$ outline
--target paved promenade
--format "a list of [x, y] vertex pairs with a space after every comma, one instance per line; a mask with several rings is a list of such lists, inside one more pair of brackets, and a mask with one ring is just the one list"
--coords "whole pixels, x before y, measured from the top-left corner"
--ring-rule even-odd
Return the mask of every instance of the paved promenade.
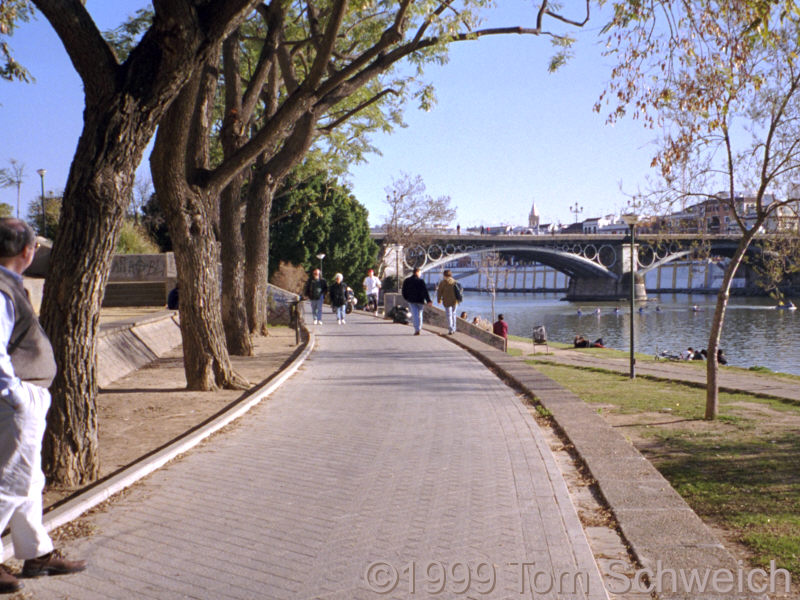
[[448, 341], [430, 333], [412, 337], [410, 328], [355, 314], [339, 327], [328, 312], [326, 324], [315, 328], [317, 346], [301, 370], [270, 397], [229, 428], [137, 484], [105, 507], [80, 520], [80, 528], [92, 533], [61, 545], [70, 556], [86, 558], [91, 567], [83, 574], [26, 581], [26, 598], [268, 599], [483, 598], [603, 599], [607, 596], [557, 464], [527, 407], [476, 359]]

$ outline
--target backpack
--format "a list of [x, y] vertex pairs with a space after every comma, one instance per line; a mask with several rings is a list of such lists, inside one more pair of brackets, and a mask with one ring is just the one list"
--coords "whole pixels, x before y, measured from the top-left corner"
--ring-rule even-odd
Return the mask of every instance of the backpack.
[[463, 287], [459, 282], [455, 282], [454, 285], [454, 294], [455, 298], [458, 303], [462, 303], [463, 301]]

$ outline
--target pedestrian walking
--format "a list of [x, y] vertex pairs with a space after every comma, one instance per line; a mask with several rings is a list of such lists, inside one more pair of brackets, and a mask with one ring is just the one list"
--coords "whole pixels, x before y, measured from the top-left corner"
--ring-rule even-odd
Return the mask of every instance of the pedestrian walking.
[[452, 276], [452, 271], [446, 268], [443, 272], [443, 279], [439, 282], [436, 293], [437, 299], [437, 303], [443, 304], [446, 314], [448, 325], [448, 334], [454, 334], [456, 331], [456, 309], [459, 302], [458, 295], [456, 290], [457, 282]]
[[414, 335], [420, 335], [423, 319], [424, 304], [432, 305], [425, 281], [420, 277], [420, 268], [414, 268], [413, 275], [404, 280], [402, 287], [402, 296], [409, 304], [412, 314], [412, 323], [414, 330]]
[[[42, 493], [45, 481], [41, 466], [41, 447], [50, 401], [49, 387], [56, 374], [56, 365], [51, 345], [40, 325], [23, 284], [22, 273], [30, 266], [36, 251], [35, 234], [29, 225], [17, 219], [0, 218], [0, 333], [0, 531], [10, 526], [16, 558], [23, 560], [22, 577], [75, 573], [86, 569], [86, 561], [68, 561], [56, 550], [42, 523]], [[22, 583], [0, 564], [0, 593], [11, 593], [21, 589]]]
[[379, 299], [379, 293], [381, 286], [381, 282], [379, 278], [374, 275], [374, 271], [371, 268], [367, 270], [367, 275], [363, 281], [363, 285], [367, 299], [367, 310], [375, 312], [377, 310]]
[[337, 323], [340, 325], [345, 324], [346, 307], [348, 300], [348, 293], [347, 295], [348, 286], [344, 283], [342, 273], [336, 273], [334, 280], [329, 289], [331, 307], [335, 310], [337, 317]]
[[328, 288], [326, 281], [322, 278], [320, 269], [316, 268], [312, 272], [312, 276], [307, 280], [304, 292], [304, 296], [308, 298], [311, 302], [312, 308], [312, 312], [314, 324], [322, 324], [322, 311], [324, 298]]

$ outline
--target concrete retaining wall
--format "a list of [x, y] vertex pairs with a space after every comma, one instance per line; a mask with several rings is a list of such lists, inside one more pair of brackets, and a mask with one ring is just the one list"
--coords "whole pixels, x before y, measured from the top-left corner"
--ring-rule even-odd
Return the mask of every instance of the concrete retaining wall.
[[290, 308], [292, 303], [296, 302], [301, 298], [298, 295], [268, 283], [268, 304], [269, 308], [268, 317], [268, 323], [276, 325], [290, 325], [291, 317], [291, 312]]
[[[98, 385], [103, 387], [115, 381], [163, 356], [182, 343], [179, 322], [177, 312], [166, 312], [161, 315], [132, 325], [128, 324], [100, 331], [97, 342], [98, 372]], [[297, 295], [269, 284], [269, 324], [290, 324], [290, 304], [299, 299]], [[44, 283], [44, 279], [24, 278], [24, 286], [29, 292], [34, 309], [39, 313]], [[164, 305], [164, 300], [154, 305]]]
[[[507, 340], [469, 322], [457, 317], [456, 322], [458, 332], [463, 333], [493, 347], [505, 352], [507, 344]], [[448, 324], [445, 311], [437, 307], [425, 305], [423, 316], [423, 322], [446, 329], [448, 328]], [[389, 314], [394, 306], [398, 305], [407, 306], [407, 302], [403, 299], [401, 295], [396, 293], [387, 293], [384, 297], [384, 305], [385, 315]]]
[[108, 282], [105, 288], [102, 306], [107, 307], [130, 307], [134, 306], [141, 307], [166, 306], [169, 291], [175, 286], [173, 282]]
[[166, 314], [148, 321], [141, 322], [134, 325], [104, 331], [99, 334], [97, 345], [98, 369], [98, 386], [103, 387], [117, 380], [163, 356], [182, 343], [180, 329], [176, 314]]

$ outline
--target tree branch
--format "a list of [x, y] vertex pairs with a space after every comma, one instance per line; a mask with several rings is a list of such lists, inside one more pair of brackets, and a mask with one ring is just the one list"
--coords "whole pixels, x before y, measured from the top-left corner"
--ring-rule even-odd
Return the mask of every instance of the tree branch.
[[[318, 127], [318, 130], [322, 132], [329, 133], [333, 131], [337, 127], [351, 118], [366, 108], [377, 102], [388, 94], [399, 96], [399, 92], [390, 88], [382, 91], [371, 98], [363, 102], [340, 117], [329, 124]], [[325, 109], [323, 105], [318, 105], [318, 108]]]
[[590, 20], [590, 0], [586, 0], [585, 9], [585, 18], [581, 21], [576, 21], [563, 16], [546, 8], [548, 4], [548, 0], [544, 0], [540, 9], [537, 19], [537, 28], [541, 29], [542, 14], [545, 14], [550, 17], [570, 25], [578, 27], [583, 27]]
[[325, 72], [329, 60], [333, 51], [340, 28], [347, 10], [347, 0], [335, 0], [326, 28], [324, 37], [319, 45], [317, 45], [317, 52], [313, 63], [303, 85], [310, 89], [316, 88]]
[[246, 16], [260, 4], [263, 0], [211, 0], [204, 2], [197, 0], [152, 0], [156, 13], [168, 11], [174, 12], [174, 7], [188, 2], [197, 12], [207, 37], [218, 40], [226, 39], [239, 26]]
[[81, 0], [33, 0], [35, 4], [48, 20], [60, 38], [68, 54], [73, 65], [84, 84], [87, 95], [95, 95], [115, 81], [119, 63], [112, 49], [102, 36]]
[[259, 8], [259, 12], [267, 23], [267, 36], [264, 42], [257, 66], [245, 92], [242, 102], [242, 118], [246, 121], [250, 120], [270, 71], [277, 53], [283, 22], [284, 11], [279, 0], [273, 0], [267, 8]]

